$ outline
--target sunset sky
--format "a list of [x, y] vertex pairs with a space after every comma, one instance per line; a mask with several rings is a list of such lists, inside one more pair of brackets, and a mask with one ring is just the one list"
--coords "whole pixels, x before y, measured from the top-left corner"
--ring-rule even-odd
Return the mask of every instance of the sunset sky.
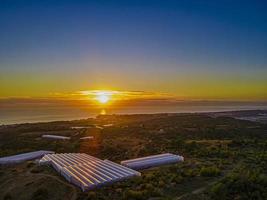
[[135, 0], [131, 1], [51, 1], [15, 1], [1, 0], [0, 5], [0, 98], [7, 98], [76, 97], [91, 91], [100, 90], [117, 91], [122, 97], [134, 97], [159, 98], [170, 97], [180, 99], [223, 100], [247, 100], [252, 101], [267, 100], [267, 4], [264, 0], [238, 1], [170, 1], [166, 0], [142, 1]]

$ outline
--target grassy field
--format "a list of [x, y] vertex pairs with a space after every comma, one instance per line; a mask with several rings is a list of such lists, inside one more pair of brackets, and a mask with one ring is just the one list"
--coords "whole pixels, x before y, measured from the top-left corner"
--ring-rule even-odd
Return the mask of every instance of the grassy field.
[[[32, 161], [13, 166], [5, 166], [0, 168], [0, 199], [40, 200], [45, 199], [79, 199], [83, 200], [90, 199], [267, 199], [267, 179], [266, 175], [267, 169], [267, 125], [263, 124], [225, 117], [212, 117], [196, 114], [185, 114], [175, 115], [160, 114], [156, 115], [124, 115], [100, 116], [96, 119], [92, 119], [64, 122], [59, 122], [13, 125], [0, 127], [0, 156], [6, 156], [36, 150], [50, 150], [58, 152], [83, 152], [104, 159], [109, 159], [116, 162], [126, 159], [167, 152], [185, 156], [185, 162], [181, 163], [154, 168], [141, 171], [142, 176], [117, 183], [84, 193], [74, 186], [68, 183], [51, 168], [44, 166], [40, 167]], [[41, 138], [41, 134], [54, 134], [73, 137], [68, 141], [55, 141]], [[84, 130], [70, 129], [74, 126], [91, 126], [92, 128]], [[78, 139], [85, 136], [94, 136], [93, 140], [82, 141]], [[94, 125], [101, 126], [106, 124], [114, 124], [101, 130]]]

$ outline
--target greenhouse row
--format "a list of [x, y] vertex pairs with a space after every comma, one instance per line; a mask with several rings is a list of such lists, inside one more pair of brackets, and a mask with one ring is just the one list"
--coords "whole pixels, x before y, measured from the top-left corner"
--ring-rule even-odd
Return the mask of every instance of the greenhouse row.
[[28, 160], [32, 160], [35, 159], [40, 158], [45, 155], [48, 154], [55, 153], [52, 151], [47, 151], [39, 150], [41, 151], [36, 151], [32, 152], [24, 153], [16, 155], [4, 157], [0, 158], [0, 164], [4, 165], [15, 164], [23, 162]]
[[42, 135], [42, 138], [55, 139], [69, 140], [70, 138], [70, 137], [55, 135]]
[[139, 169], [143, 169], [147, 168], [154, 167], [166, 164], [172, 164], [184, 161], [184, 157], [182, 156], [177, 155], [169, 153], [164, 153], [166, 154], [162, 154], [150, 156], [139, 158], [122, 161], [121, 160], [121, 165], [128, 167], [132, 169], [138, 170]]

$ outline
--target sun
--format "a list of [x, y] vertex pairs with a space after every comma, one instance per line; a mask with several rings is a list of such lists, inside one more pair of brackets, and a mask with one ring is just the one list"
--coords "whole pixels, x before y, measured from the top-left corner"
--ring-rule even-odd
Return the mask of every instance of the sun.
[[110, 99], [109, 95], [104, 93], [100, 93], [96, 95], [98, 96], [96, 98], [99, 103], [104, 104], [108, 103]]

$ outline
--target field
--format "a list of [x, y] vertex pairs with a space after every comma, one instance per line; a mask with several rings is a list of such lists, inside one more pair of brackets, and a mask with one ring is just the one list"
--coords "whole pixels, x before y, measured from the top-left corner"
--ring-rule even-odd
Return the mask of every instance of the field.
[[[37, 150], [50, 150], [59, 152], [83, 152], [104, 159], [109, 159], [116, 162], [126, 159], [167, 152], [185, 156], [185, 162], [177, 164], [142, 170], [142, 176], [102, 187], [98, 189], [83, 193], [76, 187], [68, 183], [51, 168], [44, 166], [39, 166], [33, 161], [28, 162], [13, 166], [0, 166], [0, 199], [32, 200], [55, 199], [85, 200], [90, 199], [148, 199], [152, 200], [169, 199], [211, 199], [267, 199], [267, 124], [225, 117], [213, 117], [202, 114], [157, 114], [155, 115], [108, 115], [90, 119], [73, 121], [13, 125], [0, 127], [0, 157]], [[41, 138], [41, 134], [54, 134], [73, 137], [68, 141], [55, 141]], [[94, 136], [93, 140], [80, 141], [79, 137]], [[92, 126], [87, 129], [70, 129], [74, 126]], [[113, 124], [102, 129], [98, 127], [106, 124]]]

